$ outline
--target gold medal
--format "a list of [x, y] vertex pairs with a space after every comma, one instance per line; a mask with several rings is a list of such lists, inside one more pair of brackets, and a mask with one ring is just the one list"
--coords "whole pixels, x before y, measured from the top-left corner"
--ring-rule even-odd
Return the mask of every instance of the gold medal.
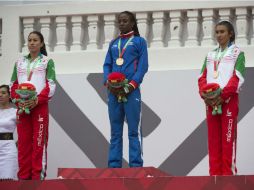
[[119, 67], [120, 66], [124, 64], [124, 59], [122, 58], [125, 51], [129, 43], [133, 38], [133, 35], [132, 37], [128, 39], [128, 40], [125, 44], [122, 50], [121, 49], [121, 38], [119, 39], [118, 44], [119, 58], [116, 59], [116, 63]]
[[116, 64], [120, 66], [123, 65], [124, 61], [124, 59], [122, 58], [117, 58], [116, 63]]
[[217, 79], [218, 77], [218, 73], [219, 75], [218, 71], [214, 71], [213, 75], [214, 79]]

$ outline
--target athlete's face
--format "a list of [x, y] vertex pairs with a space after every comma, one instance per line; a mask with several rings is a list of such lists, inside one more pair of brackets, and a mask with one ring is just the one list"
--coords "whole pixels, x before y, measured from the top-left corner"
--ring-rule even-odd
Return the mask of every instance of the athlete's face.
[[30, 52], [30, 53], [37, 54], [39, 53], [42, 46], [43, 46], [43, 42], [42, 44], [40, 37], [37, 34], [33, 33], [31, 33], [28, 37], [28, 48]]
[[132, 31], [134, 24], [131, 20], [129, 16], [130, 15], [128, 15], [124, 13], [120, 14], [118, 17], [118, 21], [119, 29], [121, 34], [125, 34], [131, 31]]
[[9, 102], [10, 98], [10, 96], [7, 90], [7, 88], [3, 87], [1, 88], [0, 89], [0, 104], [3, 105]]
[[227, 27], [223, 25], [217, 25], [215, 29], [215, 32], [216, 38], [218, 42], [221, 47], [226, 47], [230, 41], [230, 39], [232, 36], [233, 35], [229, 32]]

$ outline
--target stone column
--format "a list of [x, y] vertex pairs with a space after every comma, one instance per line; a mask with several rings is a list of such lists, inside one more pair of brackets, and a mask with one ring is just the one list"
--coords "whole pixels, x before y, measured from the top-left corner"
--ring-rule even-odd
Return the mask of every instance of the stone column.
[[169, 12], [169, 16], [171, 20], [170, 25], [170, 38], [168, 44], [169, 47], [180, 47], [182, 43], [181, 38], [182, 38], [183, 26], [183, 15], [181, 11], [179, 10], [174, 10], [176, 11], [171, 11]]
[[102, 46], [103, 49], [107, 49], [109, 47], [109, 43], [117, 36], [116, 21], [116, 15], [112, 14], [108, 14], [110, 15], [104, 15], [104, 35], [105, 37], [104, 42]]
[[248, 44], [248, 40], [249, 26], [250, 24], [248, 22], [249, 17], [248, 16], [247, 8], [236, 8], [236, 32], [237, 30], [236, 42], [237, 44], [246, 45]]
[[55, 49], [55, 51], [66, 51], [67, 49], [67, 42], [66, 44], [67, 40], [67, 17], [63, 16], [58, 16], [60, 17], [56, 17], [56, 33], [57, 41]]
[[23, 18], [23, 29], [24, 27], [23, 32], [24, 40], [24, 44], [22, 48], [22, 52], [28, 52], [28, 36], [30, 32], [34, 31], [34, 27], [35, 19], [33, 18]]
[[97, 41], [98, 37], [98, 25], [99, 19], [98, 15], [88, 15], [87, 19], [88, 25], [88, 36], [89, 38], [87, 48], [88, 50], [93, 49], [97, 49], [98, 47]]
[[[254, 31], [254, 14], [254, 8], [252, 8], [252, 13], [251, 16], [252, 14], [251, 18], [252, 26], [252, 31]], [[251, 37], [251, 45], [254, 45], [254, 32], [253, 33]]]
[[51, 42], [50, 38], [51, 32], [51, 21], [50, 17], [41, 17], [39, 20], [39, 21], [41, 25], [41, 33], [42, 33], [44, 37], [44, 41], [46, 48], [47, 51], [50, 51], [50, 42]]
[[199, 45], [200, 29], [200, 14], [199, 10], [188, 10], [187, 13], [187, 41], [185, 42], [185, 46], [197, 46]]
[[77, 51], [82, 50], [82, 41], [84, 32], [83, 34], [82, 30], [82, 26], [83, 22], [82, 16], [73, 16], [71, 17], [72, 31], [72, 36], [73, 40], [72, 44], [70, 48], [71, 51]]
[[152, 37], [150, 45], [152, 47], [164, 47], [164, 41], [163, 43], [164, 33], [164, 13], [162, 12], [153, 12], [152, 17], [153, 21], [152, 30]]
[[137, 13], [136, 16], [138, 27], [140, 35], [146, 39], [147, 40], [148, 40], [148, 36], [149, 30], [148, 32], [149, 24], [149, 20], [148, 13]]
[[203, 39], [201, 42], [201, 46], [214, 46], [216, 44], [215, 41], [214, 37], [215, 17], [215, 13], [213, 9], [204, 9], [203, 11], [202, 9], [203, 24], [202, 22], [203, 36], [204, 34]]

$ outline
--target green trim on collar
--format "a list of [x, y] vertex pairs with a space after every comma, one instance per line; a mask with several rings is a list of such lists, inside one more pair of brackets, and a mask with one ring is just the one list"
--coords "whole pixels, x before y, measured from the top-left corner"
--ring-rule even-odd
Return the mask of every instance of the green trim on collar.
[[[31, 58], [30, 52], [29, 54], [24, 56], [25, 58], [30, 60]], [[41, 52], [40, 51], [37, 57], [40, 56], [41, 59], [43, 56]]]

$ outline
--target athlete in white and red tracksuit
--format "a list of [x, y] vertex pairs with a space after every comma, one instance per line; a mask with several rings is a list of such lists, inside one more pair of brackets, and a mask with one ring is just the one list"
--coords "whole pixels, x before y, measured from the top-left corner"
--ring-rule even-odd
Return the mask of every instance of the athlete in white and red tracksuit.
[[[231, 23], [227, 21], [221, 21], [216, 25], [215, 30], [217, 40], [219, 44], [219, 47], [208, 53], [206, 58], [198, 81], [200, 94], [207, 106], [208, 143], [209, 163], [210, 168], [209, 171], [210, 175], [234, 175], [237, 173], [236, 162], [236, 150], [237, 128], [237, 120], [239, 107], [238, 93], [244, 81], [245, 61], [244, 53], [233, 43], [235, 39], [235, 34], [234, 29]], [[220, 95], [211, 100], [205, 98], [202, 93], [202, 88], [209, 83], [215, 83], [219, 84], [222, 90]], [[222, 105], [222, 114], [212, 115], [212, 105]]]
[[39, 179], [43, 180], [46, 176], [47, 160], [48, 125], [49, 120], [48, 101], [53, 96], [55, 89], [55, 69], [53, 60], [48, 58], [44, 43], [43, 35], [39, 32], [35, 31], [29, 34], [28, 39], [28, 47], [30, 52], [28, 56], [25, 56], [17, 60], [15, 64], [11, 80], [11, 95], [12, 99], [19, 98], [15, 91], [18, 87], [19, 84], [29, 81], [36, 87], [37, 99], [24, 102], [24, 106], [31, 108], [31, 113], [27, 114], [23, 112], [22, 114], [17, 114], [18, 147], [18, 160], [19, 164], [18, 179]]

